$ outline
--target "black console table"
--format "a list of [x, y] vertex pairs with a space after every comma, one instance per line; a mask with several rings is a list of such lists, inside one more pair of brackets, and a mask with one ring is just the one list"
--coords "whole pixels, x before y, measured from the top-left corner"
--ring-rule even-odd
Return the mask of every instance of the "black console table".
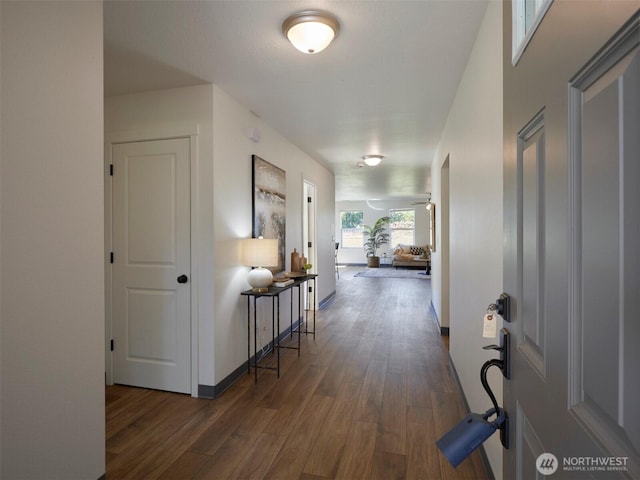
[[[247, 298], [247, 338], [248, 372], [249, 376], [251, 372], [251, 355], [250, 351], [251, 335], [251, 319], [253, 311], [254, 343], [254, 359], [253, 364], [256, 384], [258, 376], [257, 372], [258, 368], [276, 370], [278, 379], [280, 372], [280, 349], [297, 349], [300, 356], [300, 333], [311, 334], [315, 337], [316, 315], [315, 309], [316, 293], [316, 282], [317, 274], [307, 274], [305, 275], [291, 278], [294, 282], [284, 287], [271, 287], [265, 292], [255, 292], [250, 289], [240, 293]], [[297, 346], [280, 346], [280, 294], [297, 287], [298, 295], [298, 319], [306, 326], [303, 332], [301, 323], [297, 329], [298, 337]], [[257, 353], [258, 349], [257, 342], [258, 337], [257, 304], [257, 300], [264, 297], [271, 299], [272, 339], [272, 351], [276, 356], [276, 367], [265, 365], [259, 365]], [[312, 296], [313, 314], [313, 330], [308, 330], [308, 322], [309, 308], [304, 308], [304, 319], [301, 313], [302, 295], [301, 286], [313, 280]], [[292, 290], [290, 303], [291, 321], [289, 336], [293, 337], [294, 292]]]

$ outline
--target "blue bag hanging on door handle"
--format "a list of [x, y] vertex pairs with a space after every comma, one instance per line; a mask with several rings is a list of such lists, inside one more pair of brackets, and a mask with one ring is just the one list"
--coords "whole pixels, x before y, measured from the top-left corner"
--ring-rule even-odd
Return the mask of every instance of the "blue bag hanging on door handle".
[[506, 419], [506, 413], [501, 408], [495, 420], [488, 421], [489, 417], [496, 414], [496, 409], [492, 408], [482, 415], [477, 413], [471, 413], [466, 416], [454, 427], [446, 434], [435, 443], [453, 467], [456, 467], [497, 430], [503, 425]]

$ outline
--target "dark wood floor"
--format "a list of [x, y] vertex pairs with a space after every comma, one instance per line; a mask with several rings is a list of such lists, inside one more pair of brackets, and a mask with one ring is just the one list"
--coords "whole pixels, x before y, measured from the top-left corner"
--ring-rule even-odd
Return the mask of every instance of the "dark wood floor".
[[283, 355], [280, 380], [270, 371], [260, 370], [259, 384], [255, 385], [252, 377], [245, 376], [216, 400], [196, 399], [184, 395], [120, 386], [107, 386], [106, 421], [107, 479], [256, 479], [260, 478], [313, 480], [332, 479], [487, 479], [477, 452], [454, 470], [435, 447], [435, 441], [465, 414], [449, 363], [447, 348], [429, 311], [430, 292], [428, 280], [361, 278], [352, 276], [358, 268], [341, 269], [335, 300], [318, 312], [316, 340], [303, 337], [301, 357], [289, 350]]

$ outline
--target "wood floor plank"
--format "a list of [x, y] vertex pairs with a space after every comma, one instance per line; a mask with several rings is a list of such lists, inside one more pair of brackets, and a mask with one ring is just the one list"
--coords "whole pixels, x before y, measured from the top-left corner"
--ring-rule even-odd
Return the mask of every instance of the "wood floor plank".
[[347, 480], [371, 478], [372, 460], [374, 453], [377, 429], [377, 424], [359, 421], [354, 421], [345, 444], [344, 452], [335, 478]]
[[372, 360], [369, 364], [364, 381], [363, 388], [357, 403], [356, 414], [356, 420], [372, 423], [377, 423], [380, 417], [384, 385], [384, 381], [386, 374], [387, 362], [379, 360]]
[[309, 365], [304, 371], [304, 373], [286, 398], [282, 399], [277, 408], [276, 414], [265, 430], [265, 432], [276, 434], [287, 434], [296, 429], [299, 423], [304, 421], [304, 417], [308, 412], [307, 404], [309, 403], [318, 384], [325, 373], [327, 367], [313, 365]]
[[441, 477], [439, 452], [435, 444], [435, 436], [434, 415], [432, 410], [424, 407], [410, 407], [410, 413], [408, 413], [407, 436], [408, 449], [407, 456], [407, 469], [406, 476], [407, 480], [419, 480], [433, 478], [439, 478]]
[[309, 402], [298, 428], [291, 432], [272, 464], [264, 478], [271, 479], [279, 479], [298, 478], [302, 473], [306, 459], [320, 431], [320, 427], [325, 420], [331, 406], [334, 401], [334, 397], [313, 396]]
[[326, 477], [322, 477], [310, 474], [304, 473], [299, 477], [299, 479], [297, 480], [331, 480], [330, 478]]
[[159, 443], [142, 458], [138, 460], [136, 466], [129, 471], [135, 477], [157, 478], [163, 475], [184, 455], [188, 453], [187, 449], [193, 439], [198, 438], [208, 427], [213, 420], [217, 417], [218, 413], [212, 413], [212, 408], [208, 408], [198, 411], [195, 415], [190, 415], [189, 420], [185, 423], [163, 442]]
[[370, 337], [364, 337], [358, 334], [354, 335], [358, 340], [358, 344], [354, 350], [354, 354], [349, 357], [349, 361], [344, 366], [344, 381], [350, 383], [361, 383], [364, 381], [374, 347], [374, 342], [371, 341]]
[[[135, 394], [130, 396], [126, 396], [116, 401], [114, 406], [108, 405], [107, 412], [106, 433], [107, 447], [109, 450], [110, 444], [121, 444], [126, 437], [128, 428], [132, 425], [137, 425], [140, 429], [149, 419], [148, 411], [157, 408], [170, 397], [164, 392], [154, 392], [150, 390], [129, 387], [129, 388]], [[115, 442], [109, 442], [114, 436], [119, 436]], [[113, 386], [117, 388], [128, 388], [128, 387]]]
[[378, 430], [376, 444], [376, 451], [405, 455], [407, 446], [407, 409], [406, 376], [403, 374], [391, 373], [387, 372], [385, 378], [380, 415], [378, 423]]
[[198, 472], [204, 467], [211, 457], [204, 454], [186, 451], [181, 455], [161, 474], [157, 478], [160, 480], [167, 480], [188, 479], [195, 478]]
[[[170, 445], [172, 437], [196, 416], [206, 410], [208, 401], [202, 399], [198, 401], [184, 395], [173, 395], [170, 399], [163, 403], [163, 408], [156, 412], [154, 422], [147, 417], [154, 417], [154, 412], [150, 412], [140, 426], [132, 425], [127, 429], [126, 434], [121, 437], [123, 443], [113, 446], [117, 439], [111, 439], [111, 449], [119, 454], [110, 465], [110, 469], [114, 478], [139, 478], [144, 475], [139, 473], [144, 470], [151, 472], [155, 471], [158, 467], [157, 459], [161, 457], [160, 453]], [[146, 433], [144, 442], [140, 442], [139, 428], [143, 428]]]
[[256, 480], [264, 478], [265, 474], [273, 463], [275, 458], [281, 450], [287, 438], [285, 435], [275, 435], [267, 433], [263, 433], [257, 439], [255, 443], [246, 450], [246, 454], [243, 459], [229, 477], [233, 479], [244, 480]]
[[429, 423], [433, 425], [433, 409], [429, 407], [416, 406], [412, 405], [408, 405], [407, 410], [407, 424], [414, 423], [423, 424], [427, 424]]
[[340, 340], [340, 344], [341, 348], [333, 355], [331, 362], [328, 366], [326, 374], [323, 377], [316, 390], [316, 394], [328, 396], [336, 396], [340, 386], [344, 383], [354, 383], [347, 380], [347, 368], [344, 367], [354, 361], [353, 358], [356, 354], [356, 348], [359, 342], [359, 338], [352, 336], [348, 336]]
[[375, 451], [373, 455], [370, 478], [372, 480], [404, 480], [406, 477], [406, 456], [404, 455], [381, 451]]
[[336, 474], [351, 425], [359, 395], [362, 388], [361, 384], [345, 384], [338, 393], [325, 422], [321, 426], [319, 435], [306, 461], [303, 472], [321, 477], [333, 478]]
[[228, 478], [239, 465], [247, 454], [247, 449], [253, 446], [263, 431], [266, 426], [274, 417], [276, 410], [261, 408], [251, 410], [229, 437], [224, 441], [198, 473], [197, 478], [214, 480], [221, 478]]
[[113, 385], [105, 392], [106, 398], [106, 402], [105, 415], [106, 419], [110, 421], [121, 415], [132, 411], [132, 405], [145, 400], [145, 398], [150, 396], [152, 392], [151, 390], [139, 388], [135, 388], [119, 385]]
[[166, 392], [158, 392], [154, 397], [159, 401], [149, 401], [153, 409], [137, 409], [136, 414], [124, 416], [128, 419], [127, 424], [118, 430], [115, 434], [108, 437], [106, 441], [106, 447], [108, 451], [119, 454], [130, 450], [131, 446], [137, 444], [138, 440], [139, 431], [142, 430], [159, 434], [170, 429], [177, 424], [176, 419], [176, 415], [183, 411], [186, 405], [192, 413], [202, 408], [206, 408], [204, 403], [196, 404], [183, 402], [185, 396], [176, 396]]
[[212, 456], [246, 417], [249, 412], [256, 408], [258, 403], [262, 400], [265, 394], [275, 383], [274, 379], [267, 378], [262, 381], [261, 388], [256, 388], [253, 384], [245, 390], [241, 390], [233, 395], [228, 391], [220, 398], [213, 401], [216, 405], [223, 401], [230, 403], [223, 414], [209, 423], [208, 428], [192, 441], [189, 449], [194, 452], [204, 453]]
[[458, 388], [449, 360], [443, 356], [442, 350], [438, 349], [427, 349], [425, 352], [429, 366], [427, 372], [429, 384], [432, 390], [453, 393], [458, 393]]
[[407, 404], [413, 406], [431, 407], [431, 388], [429, 381], [428, 366], [410, 361], [409, 360], [407, 368]]

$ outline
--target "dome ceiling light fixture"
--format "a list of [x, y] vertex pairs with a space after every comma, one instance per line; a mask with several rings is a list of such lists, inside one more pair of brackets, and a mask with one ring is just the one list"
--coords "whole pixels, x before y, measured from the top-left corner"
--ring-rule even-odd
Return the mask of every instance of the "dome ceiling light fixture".
[[296, 13], [288, 17], [282, 24], [282, 31], [296, 49], [306, 54], [313, 54], [318, 53], [327, 47], [338, 33], [340, 26], [338, 20], [331, 14], [313, 10], [309, 10]]
[[375, 166], [379, 165], [384, 157], [382, 156], [384, 155], [363, 155], [362, 160], [369, 166]]

